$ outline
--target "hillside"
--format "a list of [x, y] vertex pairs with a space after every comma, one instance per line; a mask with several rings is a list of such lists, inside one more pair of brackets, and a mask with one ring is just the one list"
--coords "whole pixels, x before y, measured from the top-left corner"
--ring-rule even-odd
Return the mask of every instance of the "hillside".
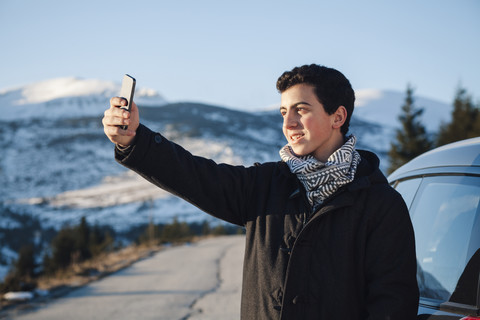
[[[7, 234], [28, 227], [27, 239], [42, 243], [43, 229], [51, 227], [57, 229], [66, 224], [76, 224], [83, 215], [91, 225], [108, 225], [118, 230], [123, 230], [152, 220], [156, 223], [169, 221], [174, 217], [187, 220], [209, 219], [196, 208], [154, 187], [117, 164], [113, 158], [113, 146], [104, 135], [101, 120], [110, 97], [118, 94], [120, 84], [96, 80], [84, 80], [73, 78], [62, 78], [0, 91], [0, 146], [2, 153], [0, 160], [0, 184], [4, 187], [0, 197], [0, 244], [2, 248], [0, 264], [9, 262], [15, 255], [15, 246]], [[250, 166], [255, 162], [279, 160], [278, 151], [285, 143], [281, 128], [281, 118], [277, 109], [253, 113], [196, 103], [169, 103], [153, 90], [139, 88], [136, 93], [136, 101], [139, 106], [142, 122], [153, 130], [161, 132], [195, 154], [211, 158], [218, 162]], [[389, 164], [386, 156], [404, 97], [404, 93], [372, 90], [358, 90], [357, 105], [350, 131], [357, 135], [359, 148], [372, 150], [381, 157], [383, 169]], [[427, 129], [435, 131], [440, 122], [449, 119], [450, 106], [432, 100], [419, 98], [416, 105], [424, 107]]]

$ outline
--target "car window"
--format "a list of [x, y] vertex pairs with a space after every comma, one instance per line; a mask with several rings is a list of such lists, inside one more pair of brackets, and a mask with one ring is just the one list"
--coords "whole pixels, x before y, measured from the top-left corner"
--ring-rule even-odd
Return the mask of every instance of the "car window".
[[469, 262], [478, 260], [469, 249], [472, 236], [480, 231], [474, 229], [474, 224], [478, 229], [478, 223], [475, 223], [478, 218], [480, 195], [480, 185], [478, 177], [469, 177], [439, 176], [424, 178], [410, 211], [415, 231], [417, 256], [417, 276], [421, 297], [437, 300], [439, 302], [452, 301], [467, 304], [465, 290], [475, 290], [474, 296], [476, 297], [476, 287], [466, 288], [462, 283], [478, 284], [478, 268], [471, 273], [472, 278], [465, 282], [459, 281]]
[[402, 196], [408, 208], [410, 208], [411, 204], [416, 193], [419, 185], [422, 180], [421, 178], [416, 178], [414, 179], [404, 180], [399, 182], [395, 187], [395, 188]]

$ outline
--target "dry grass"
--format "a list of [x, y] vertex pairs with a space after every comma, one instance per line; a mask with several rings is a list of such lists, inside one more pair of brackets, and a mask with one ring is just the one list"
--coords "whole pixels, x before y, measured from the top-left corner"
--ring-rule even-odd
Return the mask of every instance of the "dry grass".
[[37, 288], [51, 291], [65, 286], [74, 287], [82, 286], [88, 283], [120, 270], [141, 259], [148, 257], [162, 249], [162, 247], [157, 245], [147, 246], [144, 245], [140, 246], [130, 246], [115, 252], [107, 253], [103, 253], [89, 260], [76, 264], [71, 265], [69, 268], [59, 271], [54, 275], [42, 276], [37, 279]]

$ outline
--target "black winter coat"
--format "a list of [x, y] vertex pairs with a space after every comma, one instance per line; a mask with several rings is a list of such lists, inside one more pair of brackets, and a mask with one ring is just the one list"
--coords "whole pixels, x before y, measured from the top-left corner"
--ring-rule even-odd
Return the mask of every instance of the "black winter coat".
[[302, 185], [284, 162], [268, 163], [247, 168], [215, 163], [211, 160], [193, 156], [184, 149], [141, 125], [137, 131], [137, 142], [127, 154], [116, 148], [116, 160], [158, 186], [182, 198], [214, 216], [229, 222], [246, 227], [246, 236], [241, 313], [241, 319], [363, 319], [402, 320], [415, 319], [418, 306], [418, 289], [416, 279], [416, 263], [414, 235], [408, 211], [400, 195], [390, 187], [378, 167], [378, 158], [372, 153], [360, 151], [362, 159], [353, 182], [342, 188], [316, 212], [311, 212]]

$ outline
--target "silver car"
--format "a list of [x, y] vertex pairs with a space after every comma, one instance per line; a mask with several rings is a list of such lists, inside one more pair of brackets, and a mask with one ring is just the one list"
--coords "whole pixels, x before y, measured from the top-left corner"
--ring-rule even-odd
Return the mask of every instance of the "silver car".
[[470, 319], [480, 319], [480, 137], [446, 145], [425, 153], [409, 162], [392, 173], [388, 178], [392, 186], [401, 193], [408, 207], [415, 230], [417, 261], [417, 278], [420, 291], [420, 305], [417, 319], [445, 320]]

